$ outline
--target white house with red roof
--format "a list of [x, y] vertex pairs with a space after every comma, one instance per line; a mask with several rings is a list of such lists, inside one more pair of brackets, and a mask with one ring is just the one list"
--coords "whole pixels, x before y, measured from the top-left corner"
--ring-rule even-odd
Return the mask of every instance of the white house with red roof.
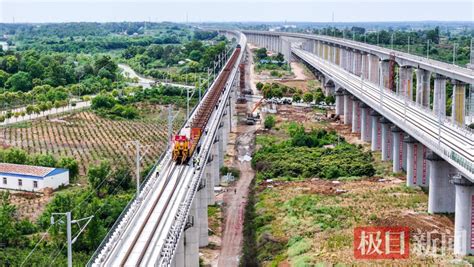
[[18, 190], [25, 191], [39, 191], [45, 188], [57, 189], [60, 185], [69, 185], [69, 172], [67, 169], [25, 165], [5, 163], [0, 163], [0, 189]]

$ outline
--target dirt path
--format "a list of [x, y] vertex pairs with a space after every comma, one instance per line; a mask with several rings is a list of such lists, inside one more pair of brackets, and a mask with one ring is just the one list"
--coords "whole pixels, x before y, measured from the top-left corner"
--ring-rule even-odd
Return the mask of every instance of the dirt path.
[[224, 212], [224, 227], [222, 239], [221, 250], [219, 258], [218, 265], [224, 267], [238, 266], [242, 247], [243, 235], [242, 233], [244, 217], [244, 211], [247, 199], [249, 185], [254, 176], [254, 172], [251, 166], [249, 159], [252, 154], [255, 131], [256, 126], [238, 125], [237, 130], [237, 139], [236, 146], [238, 159], [235, 164], [240, 171], [240, 177], [234, 187], [230, 187], [228, 191], [222, 196], [226, 205]]
[[307, 80], [309, 79], [305, 73], [305, 70], [301, 64], [302, 63], [295, 62], [291, 62], [290, 64], [293, 74], [294, 72], [295, 78], [293, 79], [300, 80]]
[[250, 46], [247, 46], [247, 57], [248, 59], [246, 67], [246, 74], [247, 72], [246, 81], [247, 83], [250, 87], [254, 95], [258, 93], [256, 86], [257, 81], [258, 82], [256, 79], [256, 73], [255, 75], [254, 65], [253, 54]]

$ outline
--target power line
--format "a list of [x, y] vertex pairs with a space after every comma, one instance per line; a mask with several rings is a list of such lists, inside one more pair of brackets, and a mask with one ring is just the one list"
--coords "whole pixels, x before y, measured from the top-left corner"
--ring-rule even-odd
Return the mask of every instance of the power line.
[[40, 240], [36, 243], [34, 247], [27, 256], [22, 263], [21, 266], [23, 266], [28, 259], [33, 253], [35, 251], [39, 244], [40, 243], [43, 241], [47, 234], [50, 229], [51, 229], [53, 225], [50, 225], [50, 226], [45, 232]]

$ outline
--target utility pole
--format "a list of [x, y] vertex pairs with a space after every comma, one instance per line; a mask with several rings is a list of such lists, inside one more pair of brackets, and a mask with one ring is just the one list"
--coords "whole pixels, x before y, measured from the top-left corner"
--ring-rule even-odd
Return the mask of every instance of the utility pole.
[[454, 43], [453, 46], [453, 65], [455, 65], [456, 55], [456, 43]]
[[172, 125], [173, 120], [173, 116], [172, 112], [173, 106], [170, 104], [168, 107], [168, 146], [170, 145], [171, 141], [173, 128]]
[[[53, 226], [55, 223], [54, 215], [59, 215], [66, 216], [66, 225], [67, 245], [68, 267], [72, 267], [72, 246], [77, 240], [79, 236], [84, 230], [94, 216], [94, 215], [76, 220], [72, 220], [71, 212], [69, 210], [68, 212], [60, 213], [51, 213], [50, 221]], [[73, 239], [72, 236], [71, 224], [74, 223], [78, 225], [79, 229], [79, 232]], [[83, 221], [87, 221], [82, 225], [79, 223]]]
[[474, 64], [474, 55], [473, 46], [473, 42], [474, 38], [471, 38], [470, 47], [470, 60], [471, 67], [472, 69], [472, 65]]
[[199, 101], [198, 103], [202, 102], [201, 101], [202, 96], [200, 95], [202, 94], [201, 89], [202, 84], [201, 83], [201, 78], [199, 75], [198, 80], [198, 87], [197, 85], [198, 93], [198, 97]]
[[393, 50], [393, 43], [394, 37], [394, 33], [392, 33], [391, 38], [391, 50]]
[[429, 53], [430, 45], [429, 47], [430, 43], [430, 41], [428, 38], [427, 43], [427, 59], [429, 59]]
[[408, 35], [408, 53], [410, 53], [410, 35]]
[[377, 31], [377, 46], [379, 46], [379, 31]]
[[186, 87], [187, 95], [187, 106], [186, 113], [187, 111], [186, 116], [186, 120], [190, 119], [189, 118], [189, 87]]
[[144, 156], [148, 151], [150, 146], [145, 146], [146, 150], [142, 153], [141, 152], [142, 147], [140, 141], [136, 140], [128, 143], [127, 146], [128, 146], [131, 144], [135, 146], [136, 152], [136, 197], [138, 198], [140, 191], [140, 163]]
[[210, 69], [208, 66], [207, 71], [207, 88], [211, 87], [210, 86]]

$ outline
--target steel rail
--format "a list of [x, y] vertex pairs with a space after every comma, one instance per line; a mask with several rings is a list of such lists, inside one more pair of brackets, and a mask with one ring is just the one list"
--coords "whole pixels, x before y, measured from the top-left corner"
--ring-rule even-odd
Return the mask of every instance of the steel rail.
[[153, 203], [151, 208], [148, 212], [144, 222], [141, 225], [138, 232], [133, 240], [131, 245], [125, 254], [124, 258], [120, 264], [120, 266], [124, 266], [135, 246], [140, 236], [149, 220], [155, 209], [168, 184], [171, 179], [170, 175], [172, 175], [177, 166], [178, 165], [173, 165], [173, 166], [170, 170], [169, 168], [167, 175], [164, 177], [168, 177], [167, 178], [163, 187], [158, 195], [158, 196]]

